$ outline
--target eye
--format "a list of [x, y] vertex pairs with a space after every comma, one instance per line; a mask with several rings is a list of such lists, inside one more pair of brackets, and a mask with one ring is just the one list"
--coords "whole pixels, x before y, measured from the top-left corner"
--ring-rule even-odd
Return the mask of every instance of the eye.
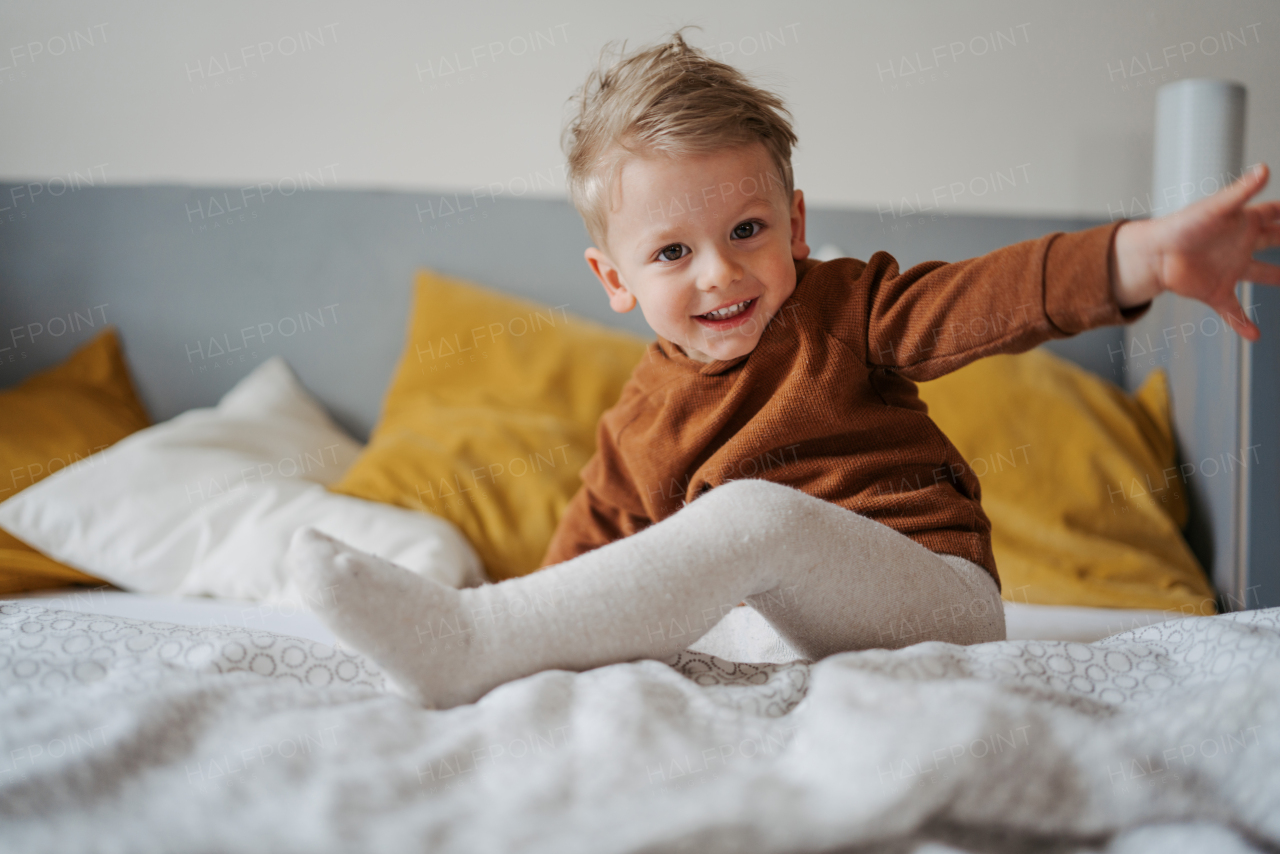
[[756, 221], [747, 221], [737, 225], [733, 231], [733, 236], [738, 239], [745, 239], [755, 236], [763, 227], [763, 223]]
[[[682, 244], [670, 244], [658, 252], [658, 259], [666, 261], [676, 261], [683, 257], [687, 254], [687, 248]], [[677, 253], [675, 257], [669, 257], [668, 253], [673, 253]]]

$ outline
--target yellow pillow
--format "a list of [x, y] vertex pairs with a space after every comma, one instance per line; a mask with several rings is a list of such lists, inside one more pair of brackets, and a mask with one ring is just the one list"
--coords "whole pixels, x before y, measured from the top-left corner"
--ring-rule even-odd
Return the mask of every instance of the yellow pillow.
[[1006, 600], [1039, 604], [1177, 610], [1202, 614], [1216, 613], [1213, 589], [1180, 532], [1187, 519], [1186, 487], [1176, 468], [1167, 379], [1163, 370], [1152, 371], [1135, 397], [1042, 349], [1022, 354], [990, 357], [918, 387], [932, 418], [957, 447], [981, 482], [982, 504], [991, 521], [995, 556]]
[[[151, 423], [129, 376], [116, 332], [109, 327], [58, 365], [34, 375], [13, 388], [0, 390], [0, 501], [67, 466], [92, 465], [91, 455]], [[0, 594], [78, 584], [101, 584], [105, 583], [42, 555], [0, 529]]]
[[425, 511], [450, 519], [471, 540], [493, 581], [525, 575], [538, 567], [566, 504], [581, 484], [577, 473], [595, 450], [595, 427], [601, 413], [616, 402], [622, 387], [647, 346], [643, 339], [570, 315], [563, 306], [547, 307], [423, 270], [418, 275], [407, 343], [367, 448], [331, 491]]

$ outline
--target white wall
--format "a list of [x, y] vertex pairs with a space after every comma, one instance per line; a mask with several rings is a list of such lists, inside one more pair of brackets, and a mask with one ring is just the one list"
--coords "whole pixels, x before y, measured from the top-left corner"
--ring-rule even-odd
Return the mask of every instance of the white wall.
[[[565, 102], [610, 38], [644, 44], [687, 22], [705, 27], [690, 36], [779, 90], [792, 106], [801, 143], [795, 157], [797, 177], [811, 204], [899, 209], [903, 197], [931, 202], [938, 187], [947, 210], [1103, 216], [1134, 212], [1129, 202], [1149, 191], [1155, 84], [1190, 77], [1225, 77], [1249, 87], [1246, 163], [1263, 160], [1280, 169], [1280, 4], [1272, 0], [1178, 0], [1038, 2], [778, 2], [655, 0], [641, 2], [359, 3], [113, 3], [64, 7], [7, 0], [0, 11], [0, 180], [32, 180], [40, 191], [57, 192], [66, 182], [270, 184], [285, 192], [297, 181], [325, 186], [471, 190], [490, 185], [507, 193], [563, 196], [563, 158], [558, 145]], [[976, 195], [998, 173], [1004, 176], [1001, 191]]]

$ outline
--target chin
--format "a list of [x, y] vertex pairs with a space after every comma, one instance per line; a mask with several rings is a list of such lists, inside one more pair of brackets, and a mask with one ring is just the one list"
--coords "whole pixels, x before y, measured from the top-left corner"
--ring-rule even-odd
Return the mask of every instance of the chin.
[[748, 354], [754, 350], [757, 342], [745, 342], [741, 345], [729, 347], [720, 347], [713, 350], [706, 350], [704, 351], [714, 359], [718, 361], [730, 360]]

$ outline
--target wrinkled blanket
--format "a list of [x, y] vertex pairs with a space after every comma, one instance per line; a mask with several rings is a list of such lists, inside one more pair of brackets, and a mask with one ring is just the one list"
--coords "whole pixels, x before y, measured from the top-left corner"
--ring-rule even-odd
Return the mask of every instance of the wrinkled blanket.
[[369, 661], [346, 650], [265, 632], [176, 625], [45, 609], [12, 601], [0, 603], [0, 849], [16, 851], [436, 851], [624, 852], [639, 851], [1254, 851], [1280, 847], [1280, 608], [1162, 623], [1089, 644], [1018, 641], [959, 647], [937, 643], [837, 655], [815, 664], [749, 665], [688, 652], [669, 662], [639, 661], [576, 674], [551, 670], [501, 687], [474, 705], [441, 712], [424, 710], [384, 691], [382, 677]]

